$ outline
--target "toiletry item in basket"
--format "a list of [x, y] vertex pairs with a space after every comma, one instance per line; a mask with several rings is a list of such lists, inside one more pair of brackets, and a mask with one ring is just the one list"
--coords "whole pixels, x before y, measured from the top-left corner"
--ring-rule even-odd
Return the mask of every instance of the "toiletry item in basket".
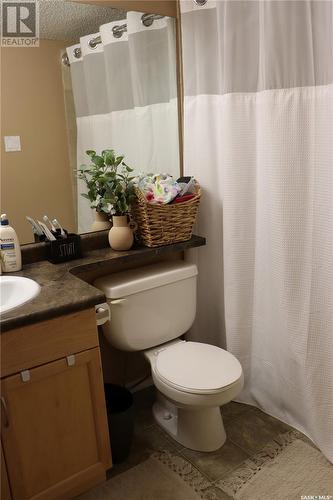
[[148, 203], [158, 205], [168, 204], [177, 196], [181, 189], [173, 177], [168, 174], [163, 174], [141, 173], [134, 179], [134, 183], [143, 193]]
[[187, 195], [176, 197], [170, 204], [182, 203], [188, 201], [193, 198], [194, 198], [195, 194], [185, 194]]
[[196, 182], [194, 177], [190, 176], [185, 176], [178, 179], [177, 178], [177, 183], [180, 185], [181, 189], [180, 194], [179, 192], [178, 197], [182, 197], [186, 194], [191, 194], [194, 192], [195, 188], [195, 184]]
[[0, 239], [1, 263], [1, 267], [3, 272], [13, 272], [18, 271], [22, 268], [21, 251], [19, 241], [17, 235], [15, 231], [10, 225], [6, 214], [2, 214], [0, 220]]

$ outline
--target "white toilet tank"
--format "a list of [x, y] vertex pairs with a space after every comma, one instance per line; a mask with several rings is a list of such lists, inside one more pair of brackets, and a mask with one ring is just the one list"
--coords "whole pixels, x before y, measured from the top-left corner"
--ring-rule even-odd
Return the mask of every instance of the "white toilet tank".
[[196, 311], [196, 286], [198, 270], [196, 266], [182, 261], [165, 262], [116, 273], [97, 279], [93, 285], [103, 291], [107, 299], [111, 313], [111, 320], [102, 326], [105, 336], [112, 345], [120, 350], [131, 351], [138, 351], [153, 347], [177, 338], [189, 330], [194, 320]]

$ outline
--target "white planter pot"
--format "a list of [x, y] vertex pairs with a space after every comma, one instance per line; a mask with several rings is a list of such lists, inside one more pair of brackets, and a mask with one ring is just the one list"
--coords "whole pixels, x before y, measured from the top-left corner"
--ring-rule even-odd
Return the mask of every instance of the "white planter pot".
[[95, 215], [95, 219], [91, 227], [91, 231], [97, 231], [106, 230], [111, 228], [111, 225], [110, 216], [104, 213], [98, 212], [96, 210]]

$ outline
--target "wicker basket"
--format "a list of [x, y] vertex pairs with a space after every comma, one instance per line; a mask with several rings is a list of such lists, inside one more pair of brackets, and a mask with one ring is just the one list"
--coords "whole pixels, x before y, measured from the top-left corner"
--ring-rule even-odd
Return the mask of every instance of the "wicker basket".
[[140, 189], [136, 188], [136, 201], [133, 203], [131, 211], [133, 217], [138, 226], [137, 231], [138, 238], [142, 244], [148, 247], [155, 247], [189, 240], [192, 235], [193, 226], [195, 221], [200, 201], [201, 191], [199, 184], [197, 184], [195, 196], [191, 199], [182, 203], [159, 205], [150, 204], [146, 200], [144, 195]]

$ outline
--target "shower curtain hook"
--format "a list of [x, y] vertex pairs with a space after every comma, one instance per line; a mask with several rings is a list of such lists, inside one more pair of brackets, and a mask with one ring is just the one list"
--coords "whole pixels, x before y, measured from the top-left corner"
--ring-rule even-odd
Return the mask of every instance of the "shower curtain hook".
[[90, 48], [94, 49], [98, 46], [97, 45], [101, 43], [101, 38], [102, 37], [98, 36], [97, 37], [90, 40], [89, 43]]
[[204, 6], [207, 2], [209, 0], [194, 0], [194, 4], [195, 3], [199, 6]]
[[117, 25], [112, 28], [112, 33], [115, 38], [121, 38], [123, 34], [123, 33], [127, 31], [127, 25], [126, 23], [122, 25]]
[[166, 16], [158, 14], [153, 14], [145, 13], [147, 14], [142, 14], [141, 19], [142, 24], [146, 27], [150, 27], [153, 24], [154, 20], [162, 19]]

